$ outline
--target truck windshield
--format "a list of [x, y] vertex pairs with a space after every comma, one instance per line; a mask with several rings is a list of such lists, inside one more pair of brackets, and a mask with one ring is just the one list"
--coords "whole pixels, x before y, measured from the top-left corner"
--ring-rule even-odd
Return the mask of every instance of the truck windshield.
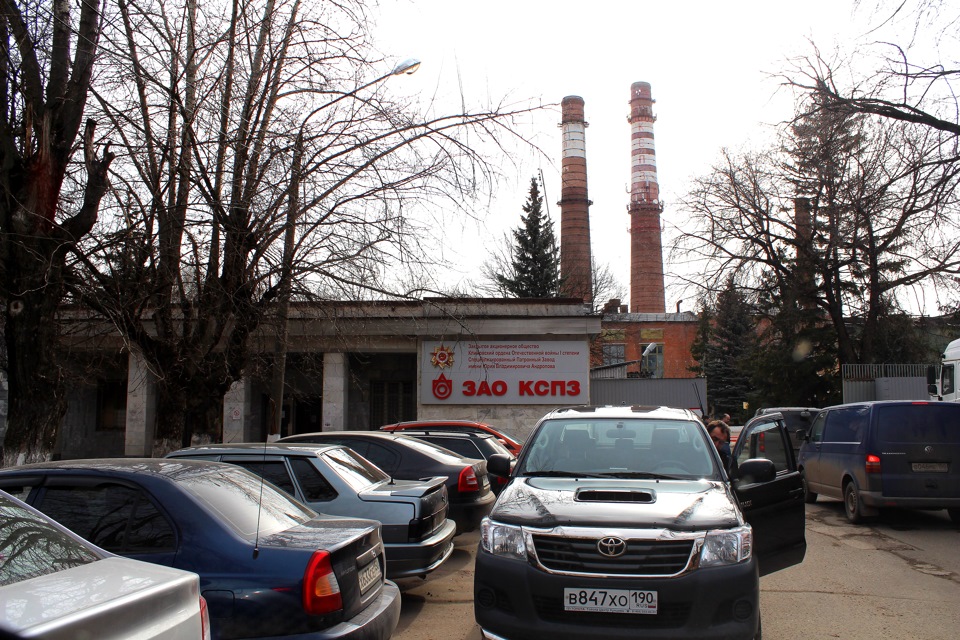
[[701, 424], [697, 422], [677, 420], [559, 419], [543, 423], [527, 445], [527, 450], [516, 474], [535, 476], [570, 474], [588, 476], [615, 477], [666, 476], [680, 478], [720, 478], [714, 447]]

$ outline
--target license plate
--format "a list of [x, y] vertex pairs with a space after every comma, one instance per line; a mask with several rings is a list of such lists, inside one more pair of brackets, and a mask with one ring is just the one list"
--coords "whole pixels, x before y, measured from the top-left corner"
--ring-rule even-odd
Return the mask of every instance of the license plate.
[[564, 610], [570, 611], [617, 613], [626, 613], [656, 615], [658, 606], [657, 591], [586, 589], [564, 588]]
[[911, 464], [913, 472], [937, 472], [944, 473], [948, 472], [948, 463], [915, 462]]
[[381, 581], [381, 571], [378, 560], [374, 560], [363, 567], [358, 572], [358, 579], [361, 593], [365, 593], [370, 588]]

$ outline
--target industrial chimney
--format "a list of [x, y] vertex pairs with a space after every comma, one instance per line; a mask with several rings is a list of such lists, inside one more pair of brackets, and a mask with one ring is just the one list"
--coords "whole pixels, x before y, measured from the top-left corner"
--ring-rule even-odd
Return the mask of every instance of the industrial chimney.
[[567, 96], [562, 101], [562, 170], [561, 199], [558, 204], [561, 210], [561, 272], [564, 296], [582, 298], [585, 303], [593, 303], [589, 214], [588, 210], [591, 203], [588, 199], [585, 144], [584, 100], [578, 96]]
[[630, 114], [627, 119], [631, 126], [631, 182], [629, 212], [631, 219], [631, 296], [630, 305], [632, 313], [665, 313], [665, 302], [660, 219], [662, 205], [659, 200], [659, 191], [656, 167], [653, 126], [655, 119], [652, 108], [653, 102], [650, 83], [636, 82], [631, 85]]

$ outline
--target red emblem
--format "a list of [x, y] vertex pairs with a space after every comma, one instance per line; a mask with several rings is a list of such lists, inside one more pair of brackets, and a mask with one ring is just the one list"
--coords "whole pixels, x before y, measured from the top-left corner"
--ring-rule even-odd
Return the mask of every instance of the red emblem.
[[432, 390], [433, 394], [437, 399], [442, 400], [449, 398], [452, 392], [452, 382], [441, 373], [437, 378], [432, 381]]

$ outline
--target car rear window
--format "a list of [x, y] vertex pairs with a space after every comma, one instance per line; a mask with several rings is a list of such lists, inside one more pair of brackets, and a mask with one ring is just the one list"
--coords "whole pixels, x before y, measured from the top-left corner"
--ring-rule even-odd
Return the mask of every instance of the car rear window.
[[36, 514], [12, 501], [0, 497], [0, 586], [6, 585], [94, 562], [102, 558], [75, 539], [49, 524]]
[[257, 534], [266, 535], [289, 529], [312, 519], [318, 514], [269, 484], [262, 482], [258, 476], [239, 468], [222, 468], [215, 472], [179, 477], [178, 484], [217, 514], [219, 518], [244, 537], [251, 538]]
[[881, 442], [894, 443], [952, 444], [960, 444], [960, 406], [951, 403], [921, 404], [882, 406], [877, 408], [878, 435]]
[[361, 491], [376, 484], [390, 479], [382, 470], [349, 448], [340, 448], [325, 451], [322, 455], [331, 469], [355, 491]]

